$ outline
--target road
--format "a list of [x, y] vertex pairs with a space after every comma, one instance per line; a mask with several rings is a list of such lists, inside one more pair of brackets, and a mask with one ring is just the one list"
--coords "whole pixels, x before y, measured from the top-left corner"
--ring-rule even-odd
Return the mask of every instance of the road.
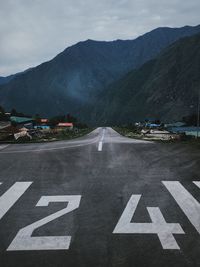
[[110, 128], [99, 128], [84, 137], [72, 140], [41, 144], [32, 144], [0, 145], [0, 210], [0, 267], [65, 267], [191, 267], [200, 266], [200, 162], [198, 149], [182, 144], [167, 144], [129, 139], [121, 136]]

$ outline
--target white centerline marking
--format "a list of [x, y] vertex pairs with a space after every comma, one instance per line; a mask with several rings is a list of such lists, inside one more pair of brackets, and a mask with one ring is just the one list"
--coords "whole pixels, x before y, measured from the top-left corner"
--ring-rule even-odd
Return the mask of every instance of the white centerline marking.
[[98, 147], [98, 151], [102, 151], [102, 147], [103, 145], [102, 141], [100, 141]]
[[[184, 188], [180, 182], [176, 181], [162, 181], [162, 182], [173, 197], [186, 216], [199, 233], [200, 233], [200, 203]], [[197, 186], [199, 186], [199, 183], [196, 183]]]
[[103, 143], [104, 138], [105, 134], [105, 129], [103, 129], [103, 133], [99, 142], [98, 147], [98, 151], [102, 151]]

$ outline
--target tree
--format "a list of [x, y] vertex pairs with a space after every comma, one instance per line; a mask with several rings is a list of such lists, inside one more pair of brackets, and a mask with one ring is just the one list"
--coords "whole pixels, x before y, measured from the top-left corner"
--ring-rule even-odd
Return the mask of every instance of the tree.
[[162, 122], [158, 119], [157, 118], [154, 122], [155, 124], [160, 125], [161, 123]]
[[11, 116], [17, 116], [18, 113], [17, 113], [16, 109], [13, 108], [11, 111]]
[[49, 123], [51, 126], [55, 126], [59, 123], [62, 122], [66, 122], [66, 117], [64, 115], [60, 115], [58, 116], [57, 116], [50, 118]]
[[34, 118], [36, 123], [39, 124], [41, 122], [41, 118], [39, 114], [34, 114], [36, 115], [32, 118]]
[[193, 114], [183, 117], [182, 121], [183, 119], [183, 123], [184, 122], [189, 126], [196, 126], [197, 124], [197, 114]]
[[67, 117], [67, 122], [72, 123], [76, 123], [77, 121], [77, 119], [73, 116], [71, 116], [68, 112]]
[[0, 120], [7, 120], [8, 118], [6, 114], [5, 115], [5, 111], [4, 108], [0, 106]]
[[32, 117], [28, 115], [23, 114], [25, 113], [19, 112], [14, 108], [11, 110], [11, 116], [25, 117]]

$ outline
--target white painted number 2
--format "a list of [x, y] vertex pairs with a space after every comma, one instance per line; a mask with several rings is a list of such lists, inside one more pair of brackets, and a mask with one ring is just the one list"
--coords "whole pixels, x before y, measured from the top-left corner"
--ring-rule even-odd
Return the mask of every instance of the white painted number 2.
[[185, 234], [180, 224], [174, 223], [167, 223], [164, 218], [159, 208], [157, 207], [147, 207], [148, 212], [152, 221], [151, 223], [135, 223], [131, 221], [141, 197], [141, 195], [132, 195], [114, 230], [113, 233], [116, 234], [157, 234], [160, 241], [162, 245], [163, 249], [180, 249], [173, 235], [174, 234]]
[[71, 240], [71, 236], [51, 236], [33, 237], [31, 236], [34, 230], [72, 211], [78, 208], [80, 204], [81, 196], [79, 195], [73, 195], [69, 196], [66, 195], [62, 196], [42, 196], [36, 206], [47, 206], [51, 202], [68, 202], [67, 207], [38, 221], [35, 222], [19, 230], [19, 231], [7, 250], [9, 251], [30, 250], [64, 250], [69, 249], [70, 244]]

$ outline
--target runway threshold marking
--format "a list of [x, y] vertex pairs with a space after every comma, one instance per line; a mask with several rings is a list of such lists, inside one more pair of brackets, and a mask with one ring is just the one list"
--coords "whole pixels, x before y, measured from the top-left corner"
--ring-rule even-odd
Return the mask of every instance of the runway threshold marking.
[[103, 143], [104, 138], [105, 134], [105, 129], [103, 129], [103, 132], [100, 140], [98, 146], [98, 151], [102, 151]]
[[[0, 198], [0, 220], [7, 212], [16, 202], [24, 193], [30, 186], [33, 183], [31, 182], [17, 182], [7, 190]], [[2, 184], [1, 182], [0, 185]]]
[[[8, 248], [7, 251], [38, 250], [56, 250], [69, 249], [72, 236], [32, 236], [34, 231], [40, 227], [80, 207], [81, 195], [65, 195], [57, 196], [53, 196], [42, 196], [36, 205], [42, 207], [47, 206], [52, 202], [68, 202], [65, 208], [30, 224], [20, 229]], [[157, 234], [163, 249], [169, 249], [176, 250], [180, 248], [174, 236], [177, 234], [186, 234], [179, 223], [168, 223], [165, 219], [159, 207], [147, 207], [147, 209], [151, 222], [144, 223], [134, 222], [133, 218], [142, 195], [137, 195], [133, 194], [129, 200], [124, 210], [113, 231], [113, 234]], [[194, 227], [200, 234], [200, 204], [179, 181], [161, 181], [165, 186]], [[23, 194], [33, 182], [15, 182], [5, 193], [0, 196], [0, 220], [7, 212]], [[192, 181], [199, 189], [200, 187], [200, 181]], [[0, 187], [2, 184], [0, 181]]]
[[[187, 191], [179, 181], [162, 181], [162, 182], [173, 197], [186, 216], [198, 232], [200, 233], [200, 203]], [[192, 182], [195, 184], [200, 188], [200, 182]]]
[[193, 181], [193, 182], [196, 186], [200, 188], [200, 181]]

